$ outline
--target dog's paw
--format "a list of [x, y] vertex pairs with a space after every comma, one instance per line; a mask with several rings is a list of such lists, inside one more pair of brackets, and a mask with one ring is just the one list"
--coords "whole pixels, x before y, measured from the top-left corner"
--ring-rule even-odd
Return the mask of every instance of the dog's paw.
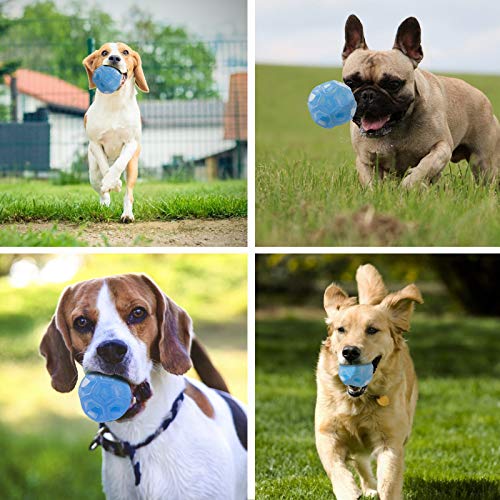
[[116, 179], [116, 177], [108, 174], [103, 178], [101, 186], [101, 191], [104, 193], [108, 193], [111, 191], [115, 191], [120, 192], [122, 186], [122, 182], [120, 178]]
[[363, 496], [371, 498], [376, 498], [378, 495], [377, 491], [373, 489], [368, 489], [363, 492]]
[[109, 192], [107, 192], [100, 195], [100, 205], [102, 206], [109, 207], [111, 201]]
[[134, 222], [135, 219], [133, 214], [131, 212], [129, 213], [125, 213], [125, 212], [121, 215], [120, 220], [120, 222], [125, 223], [129, 223]]
[[424, 178], [421, 172], [417, 169], [413, 168], [408, 170], [406, 175], [401, 184], [403, 188], [408, 189], [412, 189], [416, 187], [420, 187], [424, 186]]

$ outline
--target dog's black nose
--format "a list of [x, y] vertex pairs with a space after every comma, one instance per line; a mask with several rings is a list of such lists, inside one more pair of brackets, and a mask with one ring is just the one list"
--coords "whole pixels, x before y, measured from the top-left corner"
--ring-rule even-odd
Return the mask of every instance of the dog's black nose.
[[361, 97], [362, 101], [366, 104], [368, 104], [372, 103], [375, 98], [376, 94], [374, 90], [370, 89], [367, 89], [362, 92]]
[[343, 348], [342, 353], [343, 356], [347, 361], [352, 362], [356, 360], [360, 357], [361, 352], [359, 348], [355, 346], [347, 346]]
[[117, 63], [121, 61], [121, 57], [118, 55], [110, 55], [108, 58], [108, 60], [112, 63]]
[[128, 348], [126, 344], [120, 340], [104, 341], [97, 348], [97, 352], [100, 357], [106, 362], [112, 364], [117, 364], [121, 362], [125, 356], [127, 352]]

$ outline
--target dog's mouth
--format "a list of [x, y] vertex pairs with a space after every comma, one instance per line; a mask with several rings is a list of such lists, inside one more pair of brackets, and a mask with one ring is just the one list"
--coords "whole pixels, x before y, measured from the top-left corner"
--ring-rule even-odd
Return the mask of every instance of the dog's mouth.
[[125, 83], [128, 77], [128, 76], [127, 72], [123, 73], [117, 65], [113, 64], [106, 64], [106, 66], [109, 66], [115, 69], [119, 72], [120, 72], [121, 76], [120, 86], [117, 88], [121, 88]]
[[367, 137], [373, 138], [385, 136], [392, 131], [394, 127], [403, 119], [405, 113], [402, 111], [380, 117], [375, 117], [367, 113], [362, 117], [354, 117], [353, 121], [359, 126], [361, 135]]
[[[360, 387], [348, 385], [347, 387], [347, 391], [350, 396], [355, 398], [360, 396], [364, 394], [367, 388], [367, 385]], [[374, 358], [372, 362], [373, 368], [373, 373], [375, 373], [382, 357], [381, 355], [380, 355], [375, 358]]]
[[151, 398], [152, 394], [152, 390], [149, 382], [145, 380], [141, 383], [137, 385], [132, 384], [130, 381], [127, 381], [132, 391], [132, 399], [131, 404], [126, 412], [118, 421], [121, 421], [132, 418], [144, 410], [147, 401]]

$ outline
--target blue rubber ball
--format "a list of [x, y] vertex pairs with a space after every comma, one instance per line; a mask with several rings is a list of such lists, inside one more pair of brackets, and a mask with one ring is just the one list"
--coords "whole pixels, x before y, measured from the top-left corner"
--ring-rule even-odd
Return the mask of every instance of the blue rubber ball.
[[120, 86], [122, 75], [120, 71], [110, 66], [101, 66], [97, 68], [93, 74], [92, 79], [96, 86], [102, 93], [106, 94], [110, 94], [116, 91]]
[[329, 81], [316, 86], [309, 95], [308, 104], [309, 111], [314, 122], [324, 128], [331, 128], [349, 122], [355, 114], [357, 104], [350, 88], [343, 83], [336, 81]]
[[130, 406], [132, 399], [132, 392], [128, 383], [117, 377], [104, 375], [99, 373], [88, 373], [83, 379], [78, 389], [78, 393], [83, 411], [89, 418], [99, 423], [113, 421], [118, 419], [124, 415]]
[[357, 365], [339, 365], [339, 376], [342, 382], [346, 385], [357, 387], [363, 387], [367, 385], [371, 380], [374, 372], [372, 363], [367, 364]]

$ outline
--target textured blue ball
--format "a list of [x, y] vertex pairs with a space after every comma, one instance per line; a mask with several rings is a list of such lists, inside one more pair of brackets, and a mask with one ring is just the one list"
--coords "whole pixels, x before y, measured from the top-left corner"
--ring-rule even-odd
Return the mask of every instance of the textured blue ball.
[[367, 385], [371, 380], [373, 376], [374, 371], [372, 362], [368, 364], [358, 365], [339, 365], [339, 376], [342, 382], [346, 385], [357, 387], [363, 387]]
[[351, 90], [348, 86], [343, 83], [336, 81], [329, 81], [316, 86], [309, 95], [308, 104], [309, 111], [314, 122], [324, 128], [333, 128], [334, 126], [341, 125], [350, 121], [354, 115], [356, 110], [356, 102]]
[[129, 408], [132, 401], [132, 392], [128, 383], [117, 377], [109, 376], [98, 373], [88, 373], [81, 382], [78, 393], [83, 411], [89, 418], [99, 423], [113, 421], [123, 416]]
[[101, 66], [97, 68], [93, 74], [92, 79], [96, 86], [101, 92], [106, 94], [110, 94], [116, 91], [120, 86], [122, 75], [120, 71], [110, 66]]

